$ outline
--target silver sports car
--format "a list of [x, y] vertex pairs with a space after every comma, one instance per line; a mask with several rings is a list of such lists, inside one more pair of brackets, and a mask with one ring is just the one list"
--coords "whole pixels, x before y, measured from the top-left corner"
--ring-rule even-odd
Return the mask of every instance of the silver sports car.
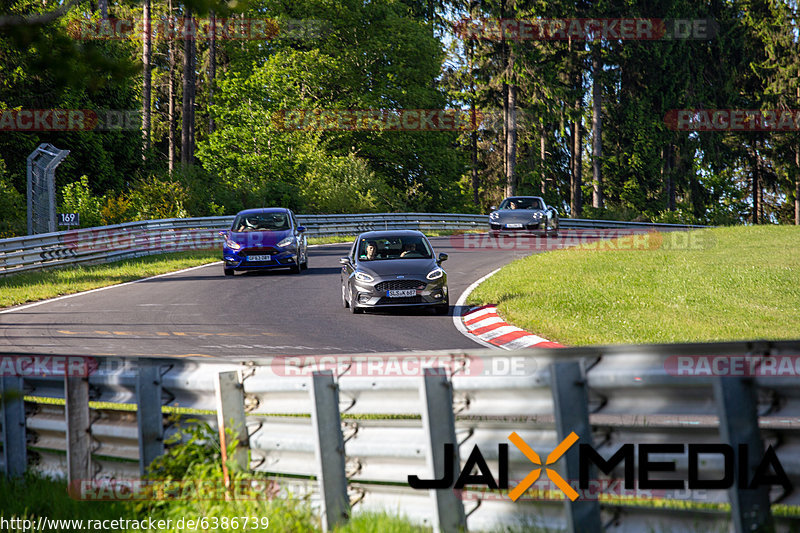
[[489, 216], [489, 232], [491, 236], [496, 237], [502, 234], [523, 233], [530, 233], [536, 231], [544, 232], [545, 236], [558, 236], [559, 222], [557, 211], [552, 206], [547, 206], [541, 197], [529, 196], [515, 196], [504, 199], [498, 208], [492, 207], [492, 211]]
[[429, 241], [422, 232], [410, 230], [374, 231], [360, 234], [355, 240], [348, 256], [341, 258], [341, 289], [343, 305], [354, 313], [362, 312], [366, 308], [398, 307], [403, 306], [432, 306], [438, 314], [446, 314], [449, 310], [449, 302], [446, 272], [441, 267], [441, 263], [447, 259], [447, 254], [441, 253], [436, 257]]

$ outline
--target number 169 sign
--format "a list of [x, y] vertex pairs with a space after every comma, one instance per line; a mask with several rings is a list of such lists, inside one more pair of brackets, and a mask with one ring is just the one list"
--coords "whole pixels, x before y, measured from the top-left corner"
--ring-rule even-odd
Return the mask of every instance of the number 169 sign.
[[58, 213], [58, 225], [63, 226], [77, 226], [80, 224], [79, 215], [78, 213]]

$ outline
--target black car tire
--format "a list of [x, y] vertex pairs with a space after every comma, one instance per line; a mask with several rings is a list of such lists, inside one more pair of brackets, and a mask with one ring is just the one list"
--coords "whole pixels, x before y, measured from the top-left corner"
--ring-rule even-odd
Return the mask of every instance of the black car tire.
[[343, 307], [346, 309], [350, 307], [349, 301], [348, 301], [346, 293], [346, 286], [342, 283], [341, 290], [342, 299]]
[[224, 268], [224, 275], [227, 276], [234, 276], [235, 272], [233, 269]]
[[295, 274], [299, 274], [302, 272], [302, 268], [300, 263], [299, 262], [291, 266], [291, 272]]
[[308, 257], [306, 254], [305, 259], [305, 261], [301, 264], [301, 268], [304, 270], [307, 270], [308, 268]]
[[449, 313], [450, 306], [449, 303], [449, 297], [442, 303], [434, 306], [434, 310], [437, 315], [445, 315]]
[[358, 308], [355, 303], [354, 294], [351, 293], [349, 304], [349, 306], [351, 313], [355, 314], [359, 314], [363, 312], [363, 309]]

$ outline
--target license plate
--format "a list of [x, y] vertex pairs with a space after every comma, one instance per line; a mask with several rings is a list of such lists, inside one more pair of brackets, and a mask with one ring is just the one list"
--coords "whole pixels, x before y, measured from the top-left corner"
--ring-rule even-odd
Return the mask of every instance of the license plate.
[[506, 224], [506, 227], [510, 229], [513, 228], [522, 228], [523, 226], [523, 224], [517, 223], [513, 223], [511, 224]]
[[248, 261], [270, 261], [272, 256], [268, 255], [250, 255], [248, 256], [247, 257]]
[[397, 297], [412, 297], [417, 295], [416, 289], [409, 289], [405, 290], [387, 290], [387, 296], [392, 298]]

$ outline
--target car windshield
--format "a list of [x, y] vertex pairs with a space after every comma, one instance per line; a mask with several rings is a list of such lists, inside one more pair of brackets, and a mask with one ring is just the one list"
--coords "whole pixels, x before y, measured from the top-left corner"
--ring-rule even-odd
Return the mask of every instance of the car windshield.
[[382, 260], [403, 259], [432, 259], [433, 253], [426, 239], [422, 237], [410, 235], [412, 236], [398, 236], [367, 238], [362, 238], [359, 243], [358, 248], [358, 259], [361, 261]]
[[288, 214], [282, 213], [263, 213], [257, 214], [237, 215], [232, 226], [232, 231], [236, 232], [259, 231], [282, 231], [290, 229]]
[[500, 205], [499, 209], [536, 209], [540, 210], [544, 209], [542, 201], [538, 198], [507, 198]]

